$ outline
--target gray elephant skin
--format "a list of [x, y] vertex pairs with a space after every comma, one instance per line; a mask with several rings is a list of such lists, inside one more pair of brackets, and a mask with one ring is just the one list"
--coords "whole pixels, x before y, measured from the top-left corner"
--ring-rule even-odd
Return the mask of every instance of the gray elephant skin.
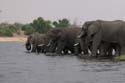
[[74, 53], [74, 46], [76, 39], [78, 35], [78, 32], [81, 31], [81, 28], [62, 28], [64, 29], [57, 28], [53, 28], [55, 29], [51, 29], [47, 34], [50, 38], [51, 42], [50, 47], [50, 51], [48, 52], [54, 52], [58, 54], [62, 54], [62, 50], [63, 51], [65, 55], [66, 53], [67, 55], [68, 51], [71, 51], [71, 53]]
[[[113, 44], [113, 46], [115, 49], [121, 49], [121, 54], [125, 54], [125, 37], [124, 39], [125, 33], [125, 22], [120, 20], [112, 21], [105, 21], [101, 20], [97, 20], [95, 21], [89, 21], [85, 22], [83, 26], [82, 25], [82, 30], [80, 36], [81, 37], [86, 37], [86, 42], [84, 42], [88, 45], [91, 40], [92, 42], [92, 55], [95, 56], [96, 56], [97, 51], [99, 47], [101, 44], [101, 42], [108, 42], [109, 44]], [[112, 46], [112, 45], [108, 45], [111, 46]]]
[[32, 35], [28, 36], [25, 46], [28, 51], [31, 50], [31, 52], [38, 52], [39, 54], [40, 51], [45, 52], [46, 48], [46, 46], [49, 42], [49, 40], [46, 35], [46, 34], [33, 33], [35, 34], [30, 34]]

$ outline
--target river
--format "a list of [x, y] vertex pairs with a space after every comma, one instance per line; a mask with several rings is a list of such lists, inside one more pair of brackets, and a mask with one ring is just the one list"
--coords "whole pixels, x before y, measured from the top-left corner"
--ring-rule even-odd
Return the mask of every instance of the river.
[[125, 83], [125, 62], [121, 62], [103, 61], [87, 61], [79, 58], [75, 56], [46, 56], [43, 54], [27, 53], [24, 47], [24, 43], [14, 42], [1, 42], [0, 45], [0, 83]]

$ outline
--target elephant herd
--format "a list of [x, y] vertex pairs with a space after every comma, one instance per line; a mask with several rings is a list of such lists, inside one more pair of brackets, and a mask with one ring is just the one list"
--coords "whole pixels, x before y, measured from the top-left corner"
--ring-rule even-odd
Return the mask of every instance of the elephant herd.
[[121, 56], [119, 55], [124, 54], [125, 54], [125, 22], [121, 20], [109, 21], [100, 20], [97, 20], [93, 21], [87, 21], [83, 24], [82, 28], [78, 27], [70, 28], [54, 28], [50, 30], [45, 34], [43, 34], [35, 33], [29, 36], [28, 37], [25, 46], [28, 51], [40, 53], [40, 52], [45, 53], [54, 53], [59, 55], [66, 54], [72, 54], [77, 55], [82, 54], [82, 56], [86, 55], [96, 57], [102, 56], [111, 57], [115, 55]]

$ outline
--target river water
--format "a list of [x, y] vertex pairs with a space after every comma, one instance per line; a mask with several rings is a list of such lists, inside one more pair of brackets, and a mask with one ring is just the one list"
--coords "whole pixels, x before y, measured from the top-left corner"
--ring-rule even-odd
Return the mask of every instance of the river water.
[[0, 83], [125, 83], [125, 62], [121, 62], [103, 61], [86, 61], [75, 56], [46, 56], [43, 54], [37, 55], [39, 54], [31, 53], [27, 53], [25, 50], [24, 45], [23, 43], [11, 42], [1, 42], [0, 45]]

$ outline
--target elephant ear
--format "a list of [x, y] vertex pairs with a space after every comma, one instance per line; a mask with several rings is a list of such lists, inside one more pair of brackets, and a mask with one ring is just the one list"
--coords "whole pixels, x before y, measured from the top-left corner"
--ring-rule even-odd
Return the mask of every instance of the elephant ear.
[[82, 30], [80, 36], [81, 37], [85, 36], [88, 32], [88, 27], [92, 25], [95, 21], [88, 21], [84, 23], [82, 27]]
[[99, 32], [101, 25], [99, 21], [96, 21], [94, 22], [90, 25], [88, 26], [87, 35], [91, 37], [92, 36], [93, 36], [98, 32]]
[[95, 22], [96, 21], [88, 21], [84, 23], [82, 27], [82, 30], [87, 30], [89, 26]]

